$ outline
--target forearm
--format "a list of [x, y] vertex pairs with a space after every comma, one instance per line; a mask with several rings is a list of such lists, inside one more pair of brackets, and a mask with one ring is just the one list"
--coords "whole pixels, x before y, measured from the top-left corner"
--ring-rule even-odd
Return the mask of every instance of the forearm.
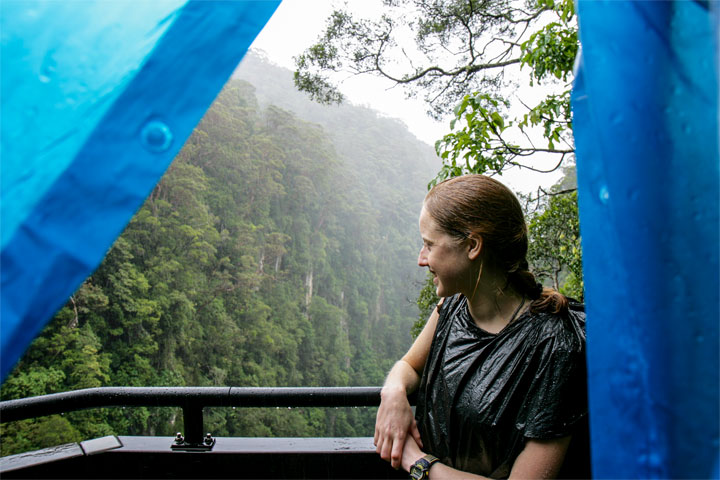
[[376, 450], [384, 460], [390, 461], [394, 468], [399, 468], [403, 450], [403, 446], [408, 435], [418, 444], [422, 444], [421, 437], [407, 395], [417, 390], [420, 382], [420, 376], [425, 364], [437, 323], [438, 314], [436, 309], [431, 316], [423, 330], [404, 357], [393, 366], [388, 375], [381, 391], [381, 400], [376, 419], [374, 442], [376, 446]]
[[[447, 479], [451, 480], [476, 479], [484, 479], [489, 478], [457, 470], [439, 462], [434, 462], [430, 468], [428, 478], [431, 480], [442, 480]], [[404, 470], [409, 472], [413, 464], [426, 455], [422, 450], [419, 445], [410, 438], [407, 441], [404, 446], [401, 465]]]
[[381, 392], [381, 399], [391, 394], [397, 394], [403, 392], [405, 396], [415, 391], [419, 385], [420, 379], [419, 373], [405, 360], [401, 359], [394, 365], [388, 374]]
[[428, 479], [433, 480], [460, 480], [473, 479], [486, 480], [490, 477], [485, 477], [483, 476], [460, 471], [438, 462], [431, 466]]
[[[562, 465], [571, 437], [567, 436], [555, 439], [546, 440], [528, 439], [524, 448], [513, 463], [509, 479], [555, 479]], [[485, 479], [485, 477], [457, 470], [441, 463], [436, 461], [429, 469], [429, 480], [450, 479]], [[401, 467], [408, 472], [413, 464], [425, 455], [417, 443], [410, 437], [404, 445]]]
[[409, 434], [414, 440], [421, 443], [420, 436], [407, 395], [418, 387], [419, 375], [406, 360], [400, 360], [393, 367], [389, 373], [381, 393], [381, 403], [378, 409], [375, 430], [374, 442], [376, 446], [376, 450], [384, 460], [390, 461], [394, 468], [399, 468], [402, 452], [404, 441]]

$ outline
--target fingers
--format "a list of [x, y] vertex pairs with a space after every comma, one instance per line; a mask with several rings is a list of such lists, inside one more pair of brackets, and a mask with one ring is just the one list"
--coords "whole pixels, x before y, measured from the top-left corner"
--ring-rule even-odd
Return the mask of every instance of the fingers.
[[391, 458], [393, 443], [392, 439], [388, 438], [387, 439], [381, 440], [382, 444], [378, 452], [383, 460], [387, 461], [392, 463]]
[[387, 432], [381, 435], [378, 431], [376, 446], [376, 451], [383, 460], [390, 462], [393, 468], [397, 469], [401, 466], [403, 450], [406, 438], [406, 434], [397, 431], [395, 432]]
[[393, 468], [398, 469], [401, 465], [403, 451], [405, 442], [405, 438], [403, 438], [401, 442], [399, 438], [392, 444], [391, 457], [391, 464]]

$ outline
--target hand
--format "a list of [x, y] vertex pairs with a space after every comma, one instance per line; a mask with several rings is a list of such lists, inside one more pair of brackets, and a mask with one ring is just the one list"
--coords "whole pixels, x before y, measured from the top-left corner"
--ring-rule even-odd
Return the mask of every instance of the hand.
[[401, 464], [403, 469], [409, 473], [409, 471], [412, 466], [416, 461], [425, 456], [425, 454], [420, 448], [414, 438], [411, 436], [406, 439], [404, 446]]
[[377, 414], [374, 439], [376, 450], [384, 460], [390, 461], [393, 468], [398, 469], [401, 465], [401, 461], [403, 457], [403, 449], [409, 432], [416, 447], [422, 443], [415, 419], [404, 389], [383, 388], [381, 395], [381, 403]]

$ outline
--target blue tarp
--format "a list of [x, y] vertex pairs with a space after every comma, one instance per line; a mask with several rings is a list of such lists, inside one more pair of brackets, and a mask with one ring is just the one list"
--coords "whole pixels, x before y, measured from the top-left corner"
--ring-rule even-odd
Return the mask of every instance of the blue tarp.
[[710, 2], [678, 1], [671, 2], [580, 0], [578, 8], [582, 54], [572, 98], [587, 310], [588, 368], [593, 469], [595, 478], [708, 478], [717, 474], [719, 417], [718, 413], [720, 288], [718, 258], [719, 204], [717, 26]]
[[[588, 357], [593, 468], [597, 478], [705, 478], [718, 475], [718, 414], [720, 283], [718, 276], [719, 213], [717, 22], [716, 2], [688, 1], [662, 2], [581, 0], [578, 6], [583, 53], [573, 94], [573, 105], [588, 317]], [[273, 1], [162, 0], [151, 2], [89, 0], [81, 2], [5, 0], [0, 3], [2, 135], [2, 251], [0, 255], [0, 364], [3, 379], [36, 334], [96, 266], [172, 160], [277, 4]]]
[[248, 48], [278, 5], [279, 1], [210, 1], [206, 0], [104, 1], [3, 0], [0, 6], [2, 133], [0, 295], [0, 378], [4, 378], [38, 332], [96, 266], [173, 159]]

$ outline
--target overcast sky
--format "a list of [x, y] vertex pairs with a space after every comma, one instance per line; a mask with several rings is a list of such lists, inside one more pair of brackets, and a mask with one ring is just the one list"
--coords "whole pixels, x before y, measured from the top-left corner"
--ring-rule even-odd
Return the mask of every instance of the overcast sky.
[[[324, 30], [325, 22], [335, 6], [341, 7], [346, 3], [338, 0], [283, 0], [275, 13], [250, 48], [264, 50], [271, 62], [292, 70], [295, 68], [293, 57], [298, 55], [315, 42]], [[351, 103], [367, 106], [386, 115], [402, 120], [413, 134], [431, 146], [449, 132], [449, 117], [441, 122], [434, 121], [426, 114], [427, 108], [422, 100], [408, 100], [400, 87], [394, 88], [391, 82], [367, 75], [353, 76], [343, 73], [340, 89]], [[548, 187], [558, 180], [559, 175], [550, 174], [535, 174], [528, 170], [519, 171], [516, 169], [503, 175], [500, 179], [515, 189], [527, 192], [535, 190], [539, 184]], [[351, 11], [362, 16], [370, 15], [382, 8], [382, 0], [348, 0], [347, 5]]]
[[[315, 43], [324, 29], [325, 21], [333, 10], [334, 5], [342, 7], [344, 2], [333, 0], [283, 0], [278, 9], [251, 47], [265, 51], [272, 62], [293, 70], [295, 69], [293, 57], [301, 54], [306, 48]], [[393, 88], [392, 82], [367, 75], [357, 76], [341, 74], [341, 90], [352, 104], [366, 105], [389, 116], [402, 119], [413, 134], [427, 143], [432, 145], [448, 131], [449, 118], [446, 122], [435, 122], [427, 116], [425, 104], [421, 101], [406, 100], [402, 88]], [[351, 10], [362, 15], [382, 8], [382, 2], [378, 0], [349, 0], [348, 5]]]

